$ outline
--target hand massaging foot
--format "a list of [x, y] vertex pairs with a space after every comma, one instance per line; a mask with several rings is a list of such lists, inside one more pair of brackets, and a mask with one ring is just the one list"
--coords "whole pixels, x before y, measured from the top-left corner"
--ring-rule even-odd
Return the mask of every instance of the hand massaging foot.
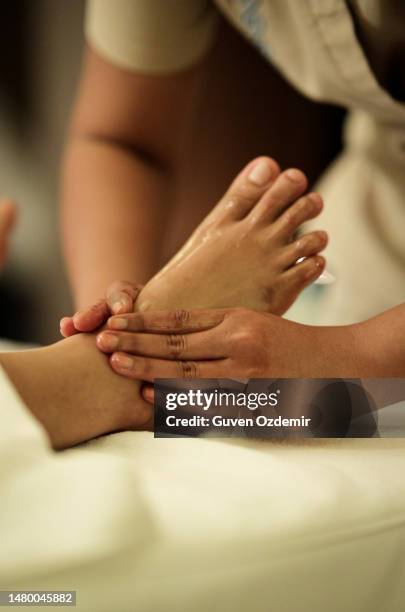
[[[179, 252], [148, 284], [138, 297], [137, 310], [182, 308], [225, 307], [246, 307], [281, 315], [289, 308], [303, 288], [316, 280], [322, 273], [326, 260], [317, 254], [324, 249], [327, 243], [326, 232], [315, 231], [295, 239], [296, 232], [304, 222], [317, 216], [321, 212], [323, 204], [320, 195], [313, 193], [303, 196], [308, 181], [301, 171], [293, 169], [280, 173], [278, 166], [271, 158], [262, 157], [253, 161], [240, 173], [224, 196]], [[306, 258], [298, 264], [300, 258]]]

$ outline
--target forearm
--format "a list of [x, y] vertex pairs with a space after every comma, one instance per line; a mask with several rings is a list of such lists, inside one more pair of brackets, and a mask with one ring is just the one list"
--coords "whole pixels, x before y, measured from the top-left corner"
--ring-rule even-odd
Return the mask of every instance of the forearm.
[[302, 363], [307, 364], [302, 375], [309, 377], [359, 377], [364, 378], [405, 377], [405, 303], [361, 323], [347, 326], [325, 327], [310, 327], [302, 326], [300, 330], [302, 336], [307, 344], [309, 357]]
[[375, 317], [357, 325], [357, 333], [359, 340], [360, 350], [365, 362], [365, 372], [364, 377], [405, 377], [405, 304], [402, 304]]
[[142, 283], [147, 281], [157, 270], [159, 263], [159, 249], [171, 201], [172, 185], [172, 173], [167, 167], [105, 140], [76, 136], [71, 139], [66, 152], [63, 175], [62, 216], [64, 250], [76, 307], [82, 308], [99, 299], [104, 293], [105, 287], [119, 277]]

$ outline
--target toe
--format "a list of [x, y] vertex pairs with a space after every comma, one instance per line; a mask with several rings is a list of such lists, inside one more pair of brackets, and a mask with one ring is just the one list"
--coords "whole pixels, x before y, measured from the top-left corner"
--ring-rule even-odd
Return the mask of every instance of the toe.
[[325, 259], [321, 256], [315, 255], [291, 267], [283, 273], [279, 275], [277, 282], [273, 289], [276, 298], [269, 303], [269, 312], [279, 315], [283, 315], [290, 307], [305, 287], [311, 284], [321, 275], [325, 265]]
[[323, 208], [323, 202], [321, 196], [316, 193], [312, 193], [300, 198], [283, 213], [275, 223], [272, 228], [277, 235], [279, 235], [282, 240], [286, 240], [290, 239], [303, 223], [318, 216], [321, 212]]
[[252, 209], [257, 203], [266, 190], [272, 185], [279, 174], [280, 170], [278, 164], [272, 159], [268, 157], [259, 157], [246, 166], [233, 182], [218, 206], [218, 211], [222, 217], [238, 220], [243, 219]]
[[313, 282], [320, 276], [325, 266], [325, 258], [319, 255], [315, 255], [307, 258], [303, 261], [293, 266], [282, 275], [282, 279], [285, 286], [290, 288], [294, 293], [296, 297], [300, 291]]
[[304, 192], [307, 186], [307, 180], [304, 174], [299, 170], [293, 168], [282, 173], [277, 177], [272, 186], [268, 188], [258, 203], [252, 210], [249, 216], [250, 222], [261, 222], [270, 223], [277, 219], [282, 212]]
[[328, 236], [326, 232], [318, 230], [302, 236], [298, 239], [283, 248], [280, 256], [282, 267], [285, 269], [296, 263], [300, 258], [309, 257], [322, 251], [327, 246], [328, 240]]

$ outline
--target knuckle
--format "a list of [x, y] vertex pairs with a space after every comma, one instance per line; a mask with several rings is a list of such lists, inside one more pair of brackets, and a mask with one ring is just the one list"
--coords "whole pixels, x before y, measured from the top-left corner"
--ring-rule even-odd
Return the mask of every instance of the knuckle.
[[245, 348], [249, 346], [251, 342], [251, 336], [248, 330], [249, 329], [242, 329], [244, 330], [237, 331], [233, 334], [232, 339], [232, 343], [235, 347], [236, 348]]
[[245, 353], [248, 352], [254, 355], [257, 349], [261, 345], [262, 339], [262, 333], [260, 328], [255, 321], [248, 320], [243, 323], [243, 328], [234, 332], [232, 339], [233, 345], [243, 349]]
[[245, 184], [243, 186], [239, 186], [235, 188], [230, 191], [227, 197], [227, 202], [238, 208], [240, 207], [243, 208], [250, 205], [254, 196], [254, 191]]
[[171, 313], [170, 316], [174, 327], [176, 328], [180, 328], [184, 326], [190, 319], [191, 315], [190, 311], [182, 309], [177, 309]]
[[169, 355], [176, 358], [180, 357], [185, 352], [186, 348], [186, 339], [184, 335], [178, 334], [169, 334], [166, 338], [166, 342]]
[[179, 361], [178, 364], [179, 374], [181, 378], [190, 379], [194, 378], [198, 378], [198, 368], [196, 363], [192, 361]]

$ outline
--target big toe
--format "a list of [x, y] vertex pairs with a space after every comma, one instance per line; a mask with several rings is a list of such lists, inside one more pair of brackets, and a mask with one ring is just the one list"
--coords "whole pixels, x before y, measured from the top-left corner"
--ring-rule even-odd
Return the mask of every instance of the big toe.
[[269, 157], [259, 157], [248, 164], [240, 173], [233, 182], [221, 201], [218, 207], [218, 212], [223, 219], [241, 220], [249, 213], [269, 187], [273, 184], [280, 172], [280, 169], [276, 161]]

